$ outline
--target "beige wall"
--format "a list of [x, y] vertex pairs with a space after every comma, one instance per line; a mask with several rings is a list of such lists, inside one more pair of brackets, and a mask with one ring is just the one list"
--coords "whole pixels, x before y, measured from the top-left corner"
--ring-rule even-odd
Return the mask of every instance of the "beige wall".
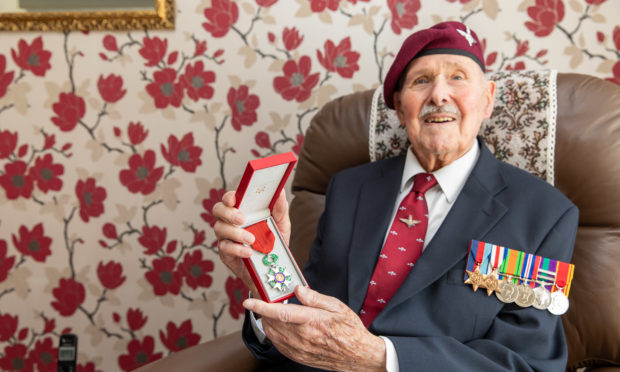
[[[514, 68], [547, 68], [590, 74], [620, 82], [620, 1], [554, 0], [555, 10], [543, 10], [542, 1], [456, 0], [400, 1], [410, 13], [395, 20], [388, 1], [330, 0], [334, 7], [320, 11], [320, 0], [240, 0], [229, 5], [238, 11], [232, 26], [210, 27], [204, 12], [227, 2], [178, 0], [176, 31], [140, 32], [2, 33], [0, 48], [0, 323], [0, 365], [21, 352], [30, 363], [57, 344], [57, 334], [68, 328], [80, 337], [79, 362], [107, 371], [130, 367], [137, 350], [164, 356], [178, 345], [205, 341], [240, 329], [242, 315], [236, 295], [244, 293], [217, 258], [209, 210], [224, 188], [234, 188], [248, 160], [271, 153], [297, 150], [313, 113], [330, 98], [379, 85], [403, 39], [413, 31], [442, 20], [464, 20], [486, 43], [485, 55], [491, 70]], [[302, 89], [283, 91], [291, 82], [282, 69], [301, 72]], [[212, 89], [196, 92], [182, 83], [200, 75]], [[162, 92], [162, 88], [175, 90], [178, 99], [156, 101], [150, 92]], [[98, 80], [112, 75], [119, 85], [98, 90]], [[536, 25], [534, 19], [548, 11], [558, 22]], [[332, 60], [340, 54], [350, 67], [336, 70]], [[131, 184], [127, 181], [148, 173], [152, 178], [141, 184]], [[148, 318], [142, 327], [132, 316], [138, 309]], [[195, 266], [207, 274], [194, 277], [183, 268]], [[299, 34], [298, 44], [288, 31], [283, 42], [283, 31], [294, 26]], [[141, 142], [135, 124], [139, 122], [148, 133]], [[32, 190], [16, 186], [18, 181], [32, 182]], [[161, 283], [169, 276], [174, 279], [169, 287]], [[326, 52], [326, 44], [341, 46]], [[56, 183], [40, 178], [51, 174]], [[233, 110], [243, 106], [245, 116]], [[31, 67], [38, 57], [39, 68]]]

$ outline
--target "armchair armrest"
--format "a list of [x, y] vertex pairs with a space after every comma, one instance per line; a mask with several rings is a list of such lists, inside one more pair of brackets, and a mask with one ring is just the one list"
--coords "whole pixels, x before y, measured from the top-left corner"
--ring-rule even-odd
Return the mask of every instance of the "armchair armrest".
[[182, 350], [171, 355], [142, 367], [136, 370], [138, 372], [165, 372], [172, 371], [195, 372], [218, 371], [258, 371], [260, 366], [259, 361], [254, 358], [243, 342], [241, 336], [241, 331], [240, 331]]

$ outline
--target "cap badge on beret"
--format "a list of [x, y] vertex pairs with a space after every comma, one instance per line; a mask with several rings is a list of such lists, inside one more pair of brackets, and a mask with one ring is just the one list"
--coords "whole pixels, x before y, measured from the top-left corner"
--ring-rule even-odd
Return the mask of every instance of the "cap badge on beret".
[[468, 43], [470, 47], [477, 42], [471, 33], [471, 29], [467, 26], [466, 27], [466, 32], [460, 29], [457, 29], [457, 32], [465, 38]]

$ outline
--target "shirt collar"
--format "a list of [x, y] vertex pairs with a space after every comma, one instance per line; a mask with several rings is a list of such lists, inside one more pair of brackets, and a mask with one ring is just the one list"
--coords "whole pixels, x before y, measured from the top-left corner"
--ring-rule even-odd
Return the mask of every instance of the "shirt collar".
[[[454, 201], [460, 192], [464, 185], [478, 159], [480, 151], [478, 145], [478, 141], [474, 141], [472, 147], [462, 156], [448, 165], [432, 173], [435, 177], [442, 191], [450, 204]], [[413, 182], [413, 178], [416, 174], [426, 172], [421, 165], [410, 147], [407, 153], [401, 184], [400, 192], [410, 189]]]

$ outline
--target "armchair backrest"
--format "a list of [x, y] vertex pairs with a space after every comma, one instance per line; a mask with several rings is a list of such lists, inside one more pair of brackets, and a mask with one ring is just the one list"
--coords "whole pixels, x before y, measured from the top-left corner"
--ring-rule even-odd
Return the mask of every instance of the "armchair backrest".
[[[600, 79], [584, 75], [559, 73], [557, 77], [557, 129], [555, 133], [555, 153], [554, 160], [555, 186], [574, 202], [580, 208], [580, 224], [572, 262], [576, 267], [570, 296], [571, 306], [563, 318], [569, 349], [568, 370], [574, 370], [579, 367], [603, 365], [620, 365], [620, 290], [620, 87]], [[370, 161], [369, 144], [369, 124], [374, 90], [352, 93], [329, 102], [315, 115], [305, 137], [292, 187], [295, 196], [291, 204], [292, 235], [290, 247], [301, 266], [307, 260], [309, 248], [315, 236], [317, 221], [323, 209], [325, 191], [331, 176], [341, 170]]]

